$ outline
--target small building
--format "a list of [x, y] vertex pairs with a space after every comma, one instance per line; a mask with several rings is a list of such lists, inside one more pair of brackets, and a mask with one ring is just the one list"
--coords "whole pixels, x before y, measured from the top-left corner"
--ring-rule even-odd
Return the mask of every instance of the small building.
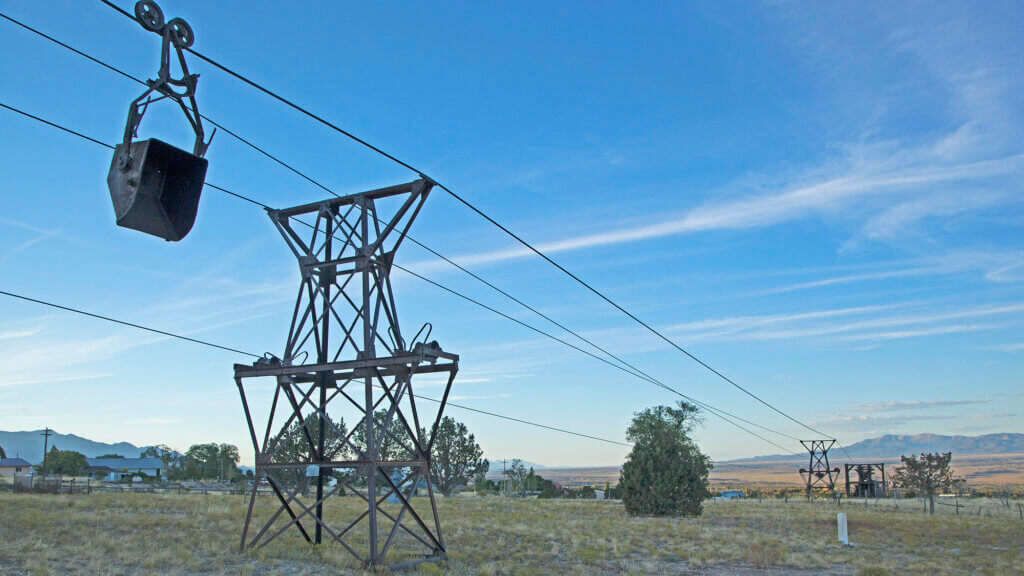
[[742, 499], [746, 497], [745, 492], [738, 490], [722, 490], [720, 496], [714, 497], [714, 500], [721, 501], [726, 500]]
[[27, 474], [31, 474], [31, 463], [21, 458], [0, 458], [0, 476], [7, 477], [12, 477]]
[[99, 473], [105, 473], [105, 480], [113, 482], [120, 480], [125, 477], [130, 477], [142, 474], [153, 477], [162, 477], [165, 467], [164, 463], [158, 458], [87, 458], [87, 472], [91, 475]]

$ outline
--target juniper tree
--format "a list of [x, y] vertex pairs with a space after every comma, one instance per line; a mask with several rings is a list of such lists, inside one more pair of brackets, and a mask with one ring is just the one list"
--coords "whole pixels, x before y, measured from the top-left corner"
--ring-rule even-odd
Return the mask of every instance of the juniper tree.
[[936, 453], [914, 455], [907, 457], [901, 456], [902, 467], [896, 469], [893, 475], [894, 484], [908, 490], [912, 490], [928, 501], [930, 514], [934, 514], [935, 506], [935, 495], [943, 491], [957, 489], [964, 483], [963, 479], [954, 477], [950, 467], [952, 455], [950, 451], [944, 454]]
[[510, 487], [514, 487], [521, 495], [525, 496], [526, 490], [526, 480], [528, 473], [524, 465], [521, 460], [517, 458], [512, 460], [505, 472], [506, 477], [505, 482], [508, 482]]
[[[380, 460], [405, 460], [415, 457], [416, 444], [409, 431], [397, 413], [393, 415], [389, 426], [385, 429], [384, 424], [387, 418], [387, 410], [381, 409], [373, 413], [375, 444]], [[365, 448], [367, 441], [365, 418], [356, 424], [352, 439], [355, 445]]]
[[80, 476], [86, 473], [88, 465], [86, 458], [83, 454], [75, 451], [67, 451], [59, 450], [55, 444], [46, 455], [42, 464], [36, 467], [39, 471], [45, 474], [56, 474], [68, 476]]
[[465, 424], [448, 417], [443, 417], [433, 437], [431, 472], [435, 483], [444, 496], [449, 496], [456, 487], [466, 485], [470, 479], [480, 474], [485, 474], [489, 468], [489, 462], [482, 458], [484, 452], [476, 442], [473, 434], [469, 432]]
[[627, 431], [627, 439], [634, 444], [622, 469], [619, 484], [625, 509], [632, 515], [676, 516], [700, 515], [702, 511], [702, 502], [710, 494], [708, 477], [712, 464], [709, 457], [702, 454], [690, 435], [699, 422], [698, 409], [695, 405], [680, 401], [676, 408], [669, 406], [659, 406], [636, 413]]
[[[306, 416], [301, 424], [297, 419], [292, 422], [274, 447], [272, 461], [277, 462], [313, 462], [315, 450], [311, 449], [310, 440], [314, 448], [319, 448], [320, 436], [320, 417], [317, 412]], [[324, 423], [324, 460], [344, 460], [352, 454], [345, 439], [347, 432], [343, 417], [336, 422], [328, 415]], [[274, 472], [275, 478], [290, 486], [301, 485], [301, 490], [307, 490], [310, 480], [305, 474], [305, 470], [289, 469], [281, 469]]]

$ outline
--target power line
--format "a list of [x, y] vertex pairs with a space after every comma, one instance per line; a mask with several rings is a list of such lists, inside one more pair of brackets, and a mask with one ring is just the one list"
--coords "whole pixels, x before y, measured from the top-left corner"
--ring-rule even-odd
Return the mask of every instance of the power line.
[[[115, 73], [143, 86], [149, 86], [145, 81], [100, 59], [90, 55], [67, 44], [41, 31], [5, 14], [0, 13], [0, 17], [24, 29], [33, 33]], [[336, 196], [337, 194], [322, 184], [280, 159], [264, 150], [240, 135], [205, 115], [200, 113], [200, 117], [212, 124], [218, 129], [226, 133], [316, 186]]]
[[[392, 266], [449, 293], [490, 311], [524, 327], [563, 344], [617, 369], [647, 381], [654, 383], [678, 394], [682, 394], [654, 380], [650, 380], [641, 374], [632, 372], [628, 369], [617, 365], [599, 356], [565, 341], [517, 319], [483, 303], [434, 281], [399, 265], [393, 263]], [[796, 453], [732, 421], [718, 412], [720, 411], [701, 402], [692, 400], [707, 409], [714, 415], [750, 434], [770, 444], [794, 454]]]
[[0, 295], [6, 296], [66, 311], [71, 312], [106, 321], [178, 339], [219, 349], [253, 357], [260, 358], [260, 355], [181, 335], [101, 315], [88, 312], [78, 309], [49, 302], [14, 293], [0, 290]]
[[[173, 333], [117, 319], [54, 303], [6, 291], [0, 290], [0, 295], [6, 296], [110, 322], [227, 351], [260, 358], [260, 355]], [[449, 401], [447, 405], [461, 409], [544, 429], [626, 447], [630, 447], [630, 444], [551, 426], [457, 404]], [[0, 102], [0, 107], [9, 110], [99, 145], [112, 149], [115, 147], [83, 134]], [[265, 204], [215, 185], [206, 182], [208, 186], [264, 208], [271, 208]], [[437, 403], [442, 402], [437, 399], [417, 394], [417, 398]]]
[[114, 149], [114, 147], [108, 144], [73, 130], [46, 120], [37, 116], [16, 108], [12, 107], [0, 102], [0, 107], [24, 116], [65, 132], [79, 137], [110, 149]]
[[[449, 401], [447, 405], [456, 407], [461, 409], [528, 425], [572, 435], [627, 447], [633, 447], [630, 444], [589, 435], [555, 427], [545, 425], [499, 414], [456, 404]], [[440, 400], [416, 394], [416, 398], [423, 399], [440, 404]]]
[[[660, 387], [713, 412], [717, 411], [738, 420], [767, 431], [799, 442], [798, 438], [761, 425], [709, 405], [693, 398], [662, 382], [619, 356], [609, 351], [530, 305], [429, 247], [408, 236], [410, 241], [453, 266], [523, 307], [617, 361], [634, 372], [636, 376]], [[395, 264], [395, 266], [428, 282], [432, 282]]]
[[[636, 316], [556, 261], [443, 184], [428, 176], [422, 171], [376, 146], [267, 88], [205, 55], [191, 48], [186, 48], [190, 53], [213, 66], [316, 121], [332, 129], [384, 157], [432, 182], [455, 199], [480, 216], [522, 245], [641, 326], [721, 379], [768, 408], [795, 423], [817, 434], [824, 436], [828, 435], [791, 416], [726, 376]], [[134, 22], [135, 17], [108, 0], [99, 0]]]
[[[661, 382], [638, 368], [529, 305], [450, 259], [411, 237], [408, 239], [414, 243], [523, 307], [558, 327], [638, 373], [627, 372], [650, 382], [701, 406], [713, 413], [718, 412], [756, 427], [781, 436], [796, 440], [797, 438], [745, 419], [697, 400]], [[38, 30], [1, 13], [0, 16], [87, 59], [142, 85], [147, 85], [142, 80], [99, 59], [89, 55]], [[339, 196], [337, 193], [231, 130], [202, 114], [202, 117], [217, 127], [260, 153], [306, 180], [335, 196]], [[266, 205], [218, 186], [207, 183], [212, 187], [235, 197], [266, 208]], [[70, 130], [69, 132], [108, 147], [110, 146]], [[64, 130], [69, 130], [28, 114], [28, 116]], [[744, 431], [750, 431], [740, 427]]]
[[[628, 362], [547, 315], [423, 243], [408, 235], [408, 240], [531, 312], [535, 314], [639, 374], [641, 378], [696, 404], [712, 412], [716, 411], [732, 418], [783, 437], [799, 441], [797, 437], [777, 431], [701, 402], [667, 385]], [[205, 115], [200, 115], [207, 121], [258, 152], [309, 182], [335, 196], [340, 198], [340, 195], [291, 165]], [[0, 13], [0, 16], [87, 59], [138, 83], [146, 86], [142, 80], [101, 60], [79, 50], [21, 22]], [[211, 187], [264, 208], [268, 206], [215, 185], [207, 183]], [[25, 115], [66, 131], [68, 130], [31, 115]], [[70, 132], [108, 147], [113, 147], [72, 131]]]
[[[711, 413], [747, 433], [792, 454], [796, 453], [740, 425], [726, 417], [729, 413], [684, 395], [644, 374], [634, 372], [531, 325], [515, 318], [496, 309], [401, 266], [393, 263], [393, 266], [436, 287], [505, 318], [528, 329], [578, 351], [606, 364], [633, 376], [650, 382], [674, 392], [705, 408]], [[76, 131], [45, 120], [37, 116], [1, 103], [2, 107], [84, 139], [109, 148], [113, 147]], [[240, 199], [266, 209], [271, 209], [268, 205], [222, 187], [207, 182], [206, 185]], [[734, 416], [734, 418], [777, 434], [783, 434]], [[311, 228], [309, 223], [296, 219], [300, 223]]]
[[[38, 299], [11, 292], [0, 290], [0, 295], [34, 303], [137, 329], [159, 334], [214, 348], [239, 354], [260, 358], [260, 355], [217, 344], [130, 322], [43, 300]], [[461, 409], [540, 428], [621, 446], [632, 447], [629, 444], [574, 431], [542, 424], [535, 422], [447, 402], [447, 405]], [[442, 401], [441, 400], [417, 394], [416, 398], [438, 403]]]
[[0, 17], [14, 24], [34, 33], [83, 57], [112, 71], [134, 81], [146, 85], [143, 81], [98, 59], [76, 49], [32, 27], [2, 13], [0, 13]]
[[[748, 430], [725, 417], [728, 416], [777, 435], [796, 440], [793, 436], [775, 430], [745, 419], [697, 400], [661, 382], [638, 368], [553, 319], [426, 245], [412, 238], [408, 238], [414, 243], [523, 307], [626, 366], [629, 370], [608, 361], [580, 348], [503, 314], [505, 317], [610, 365], [665, 389], [699, 405], [730, 423], [780, 448], [784, 448]], [[89, 55], [34, 28], [1, 13], [1, 17], [11, 22], [139, 84], [146, 85], [143, 81], [99, 59]], [[210, 118], [202, 117], [230, 135], [277, 163], [310, 182], [335, 196], [339, 195], [307, 175]], [[4, 107], [49, 125], [112, 149], [110, 145], [27, 113], [4, 105]], [[206, 183], [211, 187], [240, 199], [268, 209], [267, 205], [213, 184]], [[439, 184], [437, 185], [452, 194], [450, 190]], [[482, 304], [472, 299], [466, 299], [475, 304]], [[451, 291], [454, 295], [463, 296], [455, 291]], [[484, 307], [496, 312], [493, 308]]]

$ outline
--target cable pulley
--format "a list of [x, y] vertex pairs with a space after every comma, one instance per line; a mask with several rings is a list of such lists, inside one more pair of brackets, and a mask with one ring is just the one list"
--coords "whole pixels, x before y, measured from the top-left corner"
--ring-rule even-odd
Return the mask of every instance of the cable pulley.
[[[116, 146], [107, 181], [115, 211], [117, 224], [171, 241], [178, 241], [188, 234], [195, 221], [208, 163], [204, 156], [208, 147], [195, 95], [199, 74], [190, 74], [183, 51], [193, 45], [195, 38], [191, 28], [185, 20], [176, 17], [166, 22], [161, 8], [153, 0], [141, 0], [135, 4], [135, 17], [142, 27], [162, 37], [160, 67], [156, 79], [147, 80], [147, 90], [131, 102], [122, 142]], [[176, 102], [188, 120], [195, 135], [192, 154], [155, 138], [135, 142], [141, 121], [150, 105], [166, 98]], [[181, 78], [171, 77], [171, 51], [173, 47], [181, 72]]]

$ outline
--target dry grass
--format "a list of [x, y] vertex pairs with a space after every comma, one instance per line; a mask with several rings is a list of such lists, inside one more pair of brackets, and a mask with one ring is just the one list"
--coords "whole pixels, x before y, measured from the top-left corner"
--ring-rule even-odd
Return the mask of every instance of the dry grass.
[[[466, 497], [439, 501], [452, 560], [444, 573], [455, 574], [718, 574], [779, 573], [897, 574], [1024, 574], [1024, 520], [1005, 514], [998, 517], [923, 516], [916, 505], [904, 505], [898, 510], [844, 504], [856, 548], [841, 548], [835, 541], [835, 505], [828, 503], [784, 502], [775, 500], [708, 503], [704, 516], [694, 519], [629, 518], [616, 502], [513, 500]], [[0, 494], [0, 574], [358, 574], [363, 573], [339, 546], [310, 547], [291, 533], [259, 551], [240, 555], [236, 551], [245, 502], [238, 496], [205, 496], [92, 494], [87, 496], [48, 496]], [[340, 514], [359, 507], [356, 498], [337, 499], [329, 514]], [[426, 565], [411, 573], [440, 574], [442, 570]]]

